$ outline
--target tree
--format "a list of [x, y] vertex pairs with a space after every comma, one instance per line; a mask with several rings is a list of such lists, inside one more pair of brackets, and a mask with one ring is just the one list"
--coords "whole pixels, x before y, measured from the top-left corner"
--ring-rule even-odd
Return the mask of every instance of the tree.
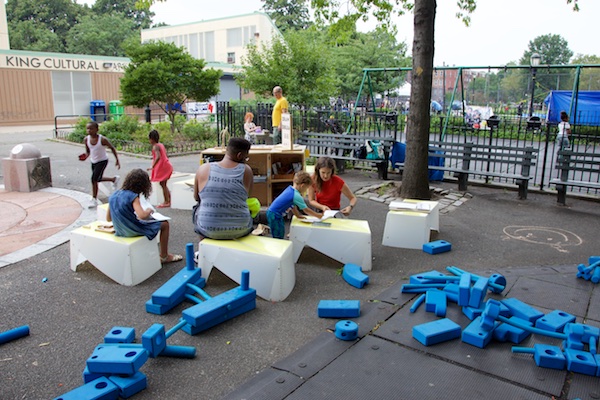
[[[17, 49], [40, 50], [58, 52], [64, 52], [66, 48], [66, 40], [69, 30], [78, 23], [80, 18], [90, 9], [77, 4], [71, 0], [49, 0], [45, 1], [31, 0], [9, 0], [6, 4], [7, 21], [9, 21], [9, 35], [11, 43], [11, 48]], [[48, 34], [56, 35], [56, 39], [50, 41]], [[26, 37], [27, 32], [34, 33], [33, 37]], [[17, 27], [21, 23], [26, 23], [26, 27]], [[13, 32], [16, 36], [15, 41], [12, 40]]]
[[[410, 112], [407, 124], [407, 143], [405, 165], [400, 195], [405, 198], [430, 199], [428, 178], [428, 174], [429, 112], [430, 107], [434, 49], [434, 26], [437, 0], [349, 0], [344, 2], [355, 7], [347, 13], [357, 15], [364, 19], [372, 15], [385, 27], [389, 27], [393, 16], [402, 13], [406, 10], [412, 10], [414, 15], [414, 32], [412, 62], [412, 74], [413, 78], [411, 87]], [[317, 16], [330, 20], [338, 18], [341, 0], [311, 0]], [[467, 25], [470, 20], [468, 15], [476, 9], [476, 0], [458, 0], [457, 5], [459, 10], [457, 14]], [[577, 0], [566, 0], [567, 4], [573, 4], [574, 9], [578, 9]]]
[[119, 12], [111, 15], [91, 16], [84, 17], [81, 22], [75, 26], [70, 30], [66, 41], [68, 53], [96, 55], [124, 57], [125, 53], [121, 43], [130, 38], [139, 40], [139, 31], [132, 20], [123, 16]]
[[263, 9], [266, 13], [274, 22], [277, 27], [281, 32], [285, 32], [289, 30], [300, 30], [309, 28], [312, 24], [310, 18], [306, 0], [261, 0], [264, 2]]
[[[580, 81], [579, 86], [580, 90], [600, 90], [600, 69], [596, 68], [582, 68], [579, 81]], [[583, 55], [579, 54], [572, 60], [572, 64], [578, 65], [593, 64], [600, 65], [600, 57], [593, 55]]]
[[[397, 43], [395, 36], [388, 31], [377, 29], [367, 33], [355, 33], [346, 43], [334, 46], [329, 50], [334, 65], [338, 94], [347, 99], [355, 96], [363, 78], [363, 68], [408, 67], [411, 60], [406, 57], [406, 43]], [[382, 72], [372, 79], [373, 88], [378, 94], [399, 87], [404, 74], [400, 74], [392, 72]]]
[[135, 25], [135, 29], [146, 29], [150, 27], [155, 13], [151, 12], [148, 8], [136, 8], [136, 0], [96, 0], [92, 8], [93, 12], [98, 15], [113, 15], [116, 13], [122, 14], [126, 18], [133, 21]]
[[247, 54], [242, 60], [243, 68], [242, 75], [237, 79], [241, 87], [262, 94], [268, 95], [274, 86], [281, 86], [289, 101], [298, 104], [308, 105], [313, 104], [322, 104], [328, 101], [329, 96], [335, 93], [334, 78], [331, 57], [324, 57], [328, 50], [322, 35], [312, 29], [304, 31], [288, 31], [284, 37], [275, 37], [270, 45], [261, 43], [260, 47], [249, 45]]
[[126, 47], [126, 52], [131, 61], [126, 68], [121, 83], [122, 101], [124, 105], [130, 105], [142, 108], [152, 103], [156, 104], [170, 117], [172, 133], [175, 129], [175, 116], [179, 110], [174, 105], [178, 104], [182, 105], [189, 99], [202, 102], [219, 93], [219, 87], [222, 71], [211, 68], [205, 69], [205, 61], [201, 59], [195, 59], [181, 48], [171, 43], [157, 42], [150, 42], [142, 45], [131, 40]]

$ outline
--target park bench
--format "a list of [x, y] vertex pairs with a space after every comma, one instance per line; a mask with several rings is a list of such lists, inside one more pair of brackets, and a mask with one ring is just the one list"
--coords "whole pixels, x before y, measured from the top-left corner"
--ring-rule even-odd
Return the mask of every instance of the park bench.
[[[430, 141], [428, 154], [430, 162], [429, 169], [454, 173], [458, 176], [459, 191], [467, 191], [469, 175], [481, 176], [514, 180], [518, 186], [519, 199], [527, 199], [529, 179], [530, 180], [531, 167], [535, 165], [538, 150], [531, 146], [523, 147], [477, 143], [469, 143], [434, 141]], [[405, 167], [403, 163], [396, 163], [395, 167], [401, 170]]]
[[[317, 157], [328, 156], [335, 160], [339, 171], [343, 171], [343, 166], [345, 161], [362, 162], [370, 162], [376, 165], [379, 179], [387, 180], [388, 164], [389, 155], [395, 141], [392, 137], [373, 136], [373, 135], [320, 133], [304, 131], [298, 136], [298, 144], [306, 146], [311, 157]], [[371, 159], [359, 158], [357, 153], [361, 146], [365, 145], [367, 141], [379, 141], [383, 147], [383, 158], [375, 159]]]
[[577, 152], [564, 149], [558, 151], [558, 155], [556, 167], [559, 171], [559, 177], [551, 180], [549, 184], [555, 185], [558, 193], [557, 202], [564, 205], [566, 204], [566, 194], [568, 186], [595, 189], [600, 189], [600, 154]]

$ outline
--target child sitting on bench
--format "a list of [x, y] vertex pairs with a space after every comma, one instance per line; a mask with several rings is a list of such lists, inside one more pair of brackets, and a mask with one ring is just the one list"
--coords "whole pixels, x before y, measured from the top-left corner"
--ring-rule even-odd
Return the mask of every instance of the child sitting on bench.
[[284, 216], [290, 208], [296, 217], [301, 219], [305, 217], [297, 210], [299, 209], [316, 218], [320, 218], [319, 214], [308, 207], [303, 199], [303, 195], [312, 184], [312, 178], [306, 171], [300, 171], [295, 174], [293, 181], [293, 185], [289, 186], [272, 202], [267, 211], [267, 219], [273, 238], [283, 239], [285, 235], [285, 229]]
[[123, 183], [122, 188], [113, 193], [109, 198], [109, 207], [107, 211], [107, 221], [113, 221], [116, 236], [130, 237], [141, 236], [145, 236], [151, 241], [160, 231], [160, 255], [161, 263], [168, 263], [180, 261], [184, 258], [181, 255], [169, 254], [168, 250], [169, 230], [169, 221], [158, 221], [151, 218], [154, 209], [144, 209], [140, 202], [140, 195], [149, 196], [152, 189], [151, 181], [147, 173], [141, 169], [135, 169], [128, 173]]

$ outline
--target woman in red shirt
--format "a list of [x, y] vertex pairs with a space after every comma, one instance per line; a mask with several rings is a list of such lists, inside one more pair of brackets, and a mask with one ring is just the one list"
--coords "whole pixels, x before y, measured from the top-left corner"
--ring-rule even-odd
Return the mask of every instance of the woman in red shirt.
[[[335, 174], [335, 163], [333, 159], [329, 157], [320, 157], [315, 166], [315, 172], [313, 176], [313, 184], [308, 191], [308, 196], [309, 204], [318, 211], [335, 210], [340, 210], [344, 215], [348, 216], [356, 204], [357, 199], [344, 180]], [[349, 201], [349, 205], [341, 209], [341, 197], [342, 193]]]

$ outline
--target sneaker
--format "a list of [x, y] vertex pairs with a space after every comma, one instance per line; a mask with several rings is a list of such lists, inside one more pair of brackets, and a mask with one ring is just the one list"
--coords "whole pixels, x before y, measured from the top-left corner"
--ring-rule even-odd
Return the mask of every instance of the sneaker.
[[115, 175], [115, 179], [113, 183], [112, 182], [112, 187], [113, 191], [115, 191], [119, 189], [118, 184], [120, 180], [120, 176], [119, 175]]
[[93, 198], [88, 205], [88, 208], [93, 209], [93, 208], [97, 208], [97, 206], [102, 204], [102, 202], [100, 200], [96, 199]]

